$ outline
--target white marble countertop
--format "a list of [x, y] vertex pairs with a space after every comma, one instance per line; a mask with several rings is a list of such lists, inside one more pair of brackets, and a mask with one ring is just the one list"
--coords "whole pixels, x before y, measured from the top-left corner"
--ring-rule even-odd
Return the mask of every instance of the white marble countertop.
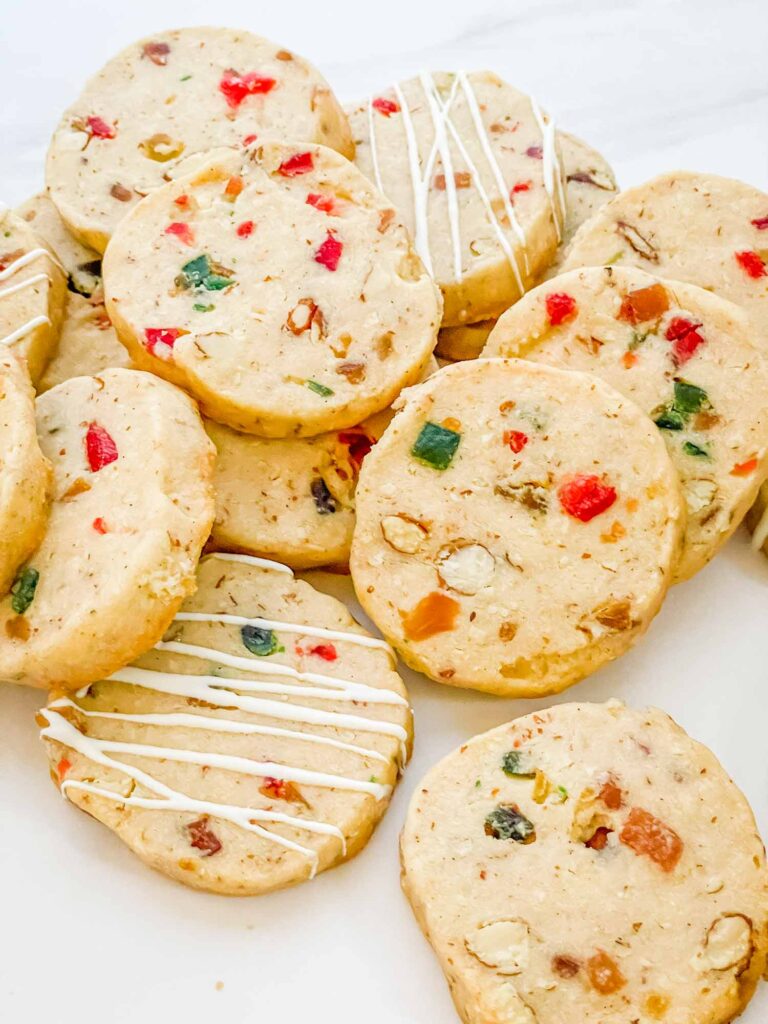
[[[470, 735], [547, 703], [501, 701], [433, 686], [407, 673], [416, 709], [417, 740], [413, 762], [379, 832], [357, 860], [294, 890], [259, 899], [233, 900], [193, 893], [147, 870], [111, 834], [59, 800], [51, 783], [32, 717], [42, 695], [8, 686], [0, 689], [0, 872], [3, 884], [3, 939], [0, 944], [0, 1016], [14, 1024], [154, 1024], [158, 1022], [252, 1024], [454, 1024], [457, 1020], [439, 969], [399, 891], [396, 846], [408, 796], [427, 767]], [[60, 111], [77, 93], [84, 79], [122, 46], [161, 27], [216, 22], [252, 29], [303, 53], [322, 69], [343, 100], [351, 100], [420, 69], [490, 68], [539, 99], [564, 126], [604, 152], [624, 186], [678, 167], [732, 175], [768, 190], [768, 4], [763, 0], [584, 0], [517, 0], [380, 0], [376, 3], [294, 0], [265, 6], [233, 0], [225, 6], [139, 0], [107, 7], [98, 2], [15, 4], [5, 0], [0, 62], [1, 196], [12, 205], [42, 186], [43, 155]], [[741, 532], [716, 561], [692, 581], [675, 589], [645, 640], [629, 654], [560, 699], [601, 700], [615, 695], [633, 704], [659, 704], [714, 750], [754, 805], [764, 836], [768, 834], [768, 763], [765, 758], [768, 679], [765, 632], [768, 561], [752, 552]], [[764, 986], [742, 1021], [757, 1024], [768, 1019], [768, 986]], [[343, 580], [320, 576], [321, 585], [350, 596]]]

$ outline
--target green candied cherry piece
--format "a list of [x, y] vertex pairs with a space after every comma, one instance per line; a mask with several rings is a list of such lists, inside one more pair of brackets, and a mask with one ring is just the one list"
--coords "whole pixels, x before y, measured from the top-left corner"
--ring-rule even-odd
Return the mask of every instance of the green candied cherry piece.
[[187, 262], [182, 267], [179, 283], [188, 288], [193, 288], [202, 286], [204, 281], [211, 273], [210, 262], [207, 255], [202, 255]]
[[533, 777], [536, 773], [536, 768], [531, 762], [530, 757], [525, 753], [518, 751], [511, 751], [504, 754], [501, 764], [502, 771], [507, 775], [513, 777]]
[[461, 433], [431, 422], [425, 423], [411, 449], [411, 455], [423, 463], [439, 470], [445, 470], [450, 465], [459, 446], [461, 439]]
[[484, 828], [485, 834], [496, 839], [511, 840], [521, 843], [529, 843], [535, 841], [536, 836], [534, 824], [513, 805], [509, 804], [500, 804], [486, 817]]
[[674, 409], [683, 416], [691, 415], [710, 405], [708, 395], [702, 388], [683, 380], [679, 380], [674, 383]]
[[193, 310], [197, 312], [209, 312], [215, 310], [215, 305], [209, 303], [208, 305], [199, 303], [195, 303], [193, 306]]
[[306, 380], [306, 386], [313, 392], [323, 397], [328, 397], [334, 394], [334, 390], [314, 380]]
[[246, 625], [241, 628], [241, 637], [244, 645], [250, 653], [261, 657], [268, 656], [274, 653], [280, 653], [285, 650], [278, 642], [277, 637], [273, 630], [250, 625]]
[[685, 424], [685, 420], [682, 416], [672, 405], [668, 405], [656, 410], [652, 414], [654, 422], [660, 429], [677, 431], [682, 430]]
[[24, 567], [17, 575], [11, 587], [11, 607], [15, 613], [22, 614], [27, 611], [34, 598], [40, 575], [38, 570], [30, 567]]
[[688, 455], [697, 458], [710, 458], [710, 454], [707, 449], [690, 441], [686, 441], [683, 445], [683, 451]]
[[228, 287], [233, 283], [231, 279], [224, 276], [211, 273], [204, 278], [202, 285], [207, 291], [217, 291], [222, 290]]

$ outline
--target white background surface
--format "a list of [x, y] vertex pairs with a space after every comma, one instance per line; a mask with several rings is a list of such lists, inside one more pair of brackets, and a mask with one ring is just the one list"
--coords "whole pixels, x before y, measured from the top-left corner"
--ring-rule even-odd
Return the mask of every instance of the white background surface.
[[[63, 802], [51, 784], [33, 720], [38, 693], [0, 686], [0, 1017], [11, 1024], [157, 1024], [161, 1022], [247, 1024], [453, 1024], [456, 1020], [444, 981], [398, 887], [397, 838], [410, 792], [430, 765], [469, 736], [547, 703], [501, 701], [451, 690], [410, 677], [417, 729], [415, 756], [381, 829], [357, 860], [292, 890], [256, 899], [228, 899], [191, 892], [148, 870], [107, 830]], [[761, 0], [667, 0], [516, 3], [486, 0], [360, 0], [356, 3], [281, 0], [273, 5], [233, 0], [226, 4], [137, 1], [107, 5], [93, 0], [16, 4], [0, 0], [3, 16], [0, 44], [0, 191], [5, 202], [16, 203], [41, 186], [44, 150], [61, 109], [74, 98], [84, 79], [125, 43], [163, 28], [216, 21], [264, 34], [313, 59], [346, 102], [419, 69], [490, 68], [539, 98], [564, 126], [605, 152], [624, 186], [676, 167], [723, 173], [768, 189], [768, 5]], [[559, 699], [599, 700], [615, 695], [635, 705], [653, 703], [667, 709], [692, 735], [711, 746], [752, 802], [764, 835], [768, 834], [766, 734], [768, 678], [765, 637], [768, 561], [750, 551], [743, 532], [705, 572], [675, 590], [640, 647]], [[743, 1018], [744, 1024], [768, 1020], [768, 985]], [[341, 593], [345, 583], [316, 575], [322, 585]]]

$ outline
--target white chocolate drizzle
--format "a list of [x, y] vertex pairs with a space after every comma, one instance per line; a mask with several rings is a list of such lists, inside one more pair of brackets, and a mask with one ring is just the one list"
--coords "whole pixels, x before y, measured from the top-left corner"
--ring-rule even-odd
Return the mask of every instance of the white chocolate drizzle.
[[403, 92], [398, 83], [393, 87], [401, 109], [414, 199], [414, 246], [430, 275], [434, 276], [429, 240], [428, 213], [429, 184], [422, 176], [418, 145], [409, 108]]
[[40, 273], [29, 277], [21, 282], [9, 286], [0, 290], [0, 299], [4, 298], [10, 295], [20, 291], [28, 287], [41, 282], [51, 280], [46, 273]]
[[[182, 812], [225, 820], [302, 855], [309, 861], [311, 878], [317, 872], [317, 852], [264, 826], [274, 824], [337, 838], [346, 851], [344, 832], [332, 824], [276, 811], [199, 800], [176, 790], [119, 757], [143, 758], [182, 763], [309, 786], [354, 793], [380, 801], [389, 796], [392, 787], [376, 780], [337, 775], [277, 762], [162, 745], [96, 738], [82, 733], [63, 712], [73, 712], [90, 720], [129, 722], [142, 726], [187, 729], [241, 735], [266, 735], [333, 747], [368, 761], [390, 762], [390, 758], [377, 751], [325, 735], [222, 717], [178, 711], [138, 714], [89, 710], [66, 697], [54, 701], [42, 712], [48, 720], [40, 736], [70, 748], [96, 763], [123, 774], [153, 795], [148, 796], [128, 795], [81, 780], [63, 779], [61, 793], [78, 790], [131, 807]], [[355, 732], [376, 733], [397, 740], [404, 761], [408, 732], [396, 723], [291, 703], [288, 698], [298, 696], [356, 704], [407, 705], [406, 699], [393, 691], [317, 673], [302, 672], [255, 655], [247, 658], [178, 641], [158, 642], [157, 649], [206, 660], [259, 676], [287, 676], [307, 686], [217, 675], [191, 675], [132, 667], [120, 669], [109, 680], [199, 702], [221, 712], [234, 709], [268, 718]], [[211, 621], [224, 627], [266, 623], [266, 627], [357, 642], [374, 638], [333, 630], [236, 616], [201, 613], [181, 613], [178, 621]], [[286, 566], [249, 556], [217, 556], [250, 563], [269, 571], [286, 572]], [[284, 695], [286, 699], [270, 700], [248, 695], [263, 692]], [[80, 699], [88, 694], [88, 686], [77, 693]]]
[[215, 552], [205, 558], [217, 558], [221, 560], [236, 562], [254, 566], [255, 567], [284, 573], [293, 577], [294, 574], [292, 569], [286, 565], [275, 561], [245, 554], [221, 552]]
[[54, 263], [58, 263], [47, 249], [38, 247], [31, 250], [19, 257], [8, 265], [4, 270], [0, 271], [0, 282], [1, 282], [12, 276], [24, 267], [37, 260], [41, 255], [51, 259]]
[[531, 107], [542, 134], [543, 179], [545, 187], [551, 206], [558, 242], [562, 241], [562, 229], [565, 217], [565, 198], [562, 181], [562, 175], [557, 156], [555, 137], [555, 122], [550, 116], [546, 121], [536, 100], [531, 97]]
[[380, 170], [375, 132], [374, 119], [373, 96], [368, 98], [367, 110], [368, 124], [372, 163], [373, 167], [375, 184], [380, 192], [384, 192]]
[[40, 315], [31, 319], [6, 336], [0, 339], [0, 345], [10, 345], [24, 337], [40, 326], [51, 323], [50, 319], [44, 315]]

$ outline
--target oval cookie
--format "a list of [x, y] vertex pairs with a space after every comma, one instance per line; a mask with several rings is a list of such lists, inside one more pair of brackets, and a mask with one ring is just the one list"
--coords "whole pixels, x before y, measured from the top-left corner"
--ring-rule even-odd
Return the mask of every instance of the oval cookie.
[[561, 167], [553, 124], [531, 98], [513, 88], [491, 72], [425, 73], [373, 96], [350, 112], [358, 166], [398, 208], [413, 236], [418, 253], [444, 294], [444, 323], [449, 327], [499, 315], [531, 285], [549, 263], [561, 238], [566, 208]]
[[[558, 132], [564, 174], [567, 211], [562, 239], [556, 252], [554, 261], [541, 276], [542, 280], [555, 276], [558, 272], [570, 242], [579, 227], [615, 194], [617, 189], [612, 169], [602, 155], [575, 136], [565, 132]], [[497, 321], [493, 319], [451, 327], [442, 327], [438, 335], [436, 350], [441, 356], [455, 360], [477, 358]]]
[[47, 392], [37, 400], [37, 428], [42, 450], [53, 466], [53, 501], [45, 537], [18, 574], [11, 593], [0, 601], [0, 678], [39, 687], [75, 688], [103, 677], [130, 661], [162, 636], [185, 595], [193, 589], [196, 564], [213, 519], [212, 470], [213, 452], [194, 406], [186, 395], [152, 375], [114, 368], [97, 377], [78, 377]]
[[194, 173], [160, 189], [139, 205], [121, 224], [103, 261], [108, 313], [135, 363], [181, 384], [200, 400], [206, 415], [235, 429], [270, 437], [305, 436], [352, 426], [390, 404], [401, 388], [418, 380], [431, 356], [440, 317], [439, 293], [419, 260], [394, 210], [349, 161], [327, 148], [266, 143], [246, 151], [223, 150]]
[[749, 804], [712, 754], [656, 708], [636, 711], [614, 701], [606, 704], [566, 704], [526, 716], [474, 738], [427, 773], [412, 800], [401, 841], [404, 891], [445, 972], [458, 1011], [465, 1024], [606, 1024], [649, 1022], [727, 1024], [746, 1006], [765, 967], [768, 946], [767, 881], [764, 851]]
[[33, 383], [37, 382], [56, 348], [66, 300], [66, 282], [60, 266], [30, 226], [8, 208], [0, 206], [0, 357], [9, 351], [25, 359]]
[[343, 112], [323, 77], [302, 57], [246, 31], [210, 27], [173, 30], [134, 43], [110, 60], [88, 83], [74, 104], [65, 111], [52, 139], [46, 163], [46, 183], [50, 195], [68, 226], [86, 244], [102, 253], [117, 224], [139, 199], [168, 181], [178, 163], [191, 155], [220, 146], [235, 146], [262, 136], [325, 144], [351, 158], [354, 152], [349, 126]]
[[596, 377], [516, 360], [483, 360], [453, 364], [407, 394], [404, 406], [365, 461], [356, 493], [357, 519], [349, 565], [361, 605], [410, 666], [438, 681], [510, 696], [539, 696], [564, 689], [629, 648], [643, 633], [660, 606], [678, 556], [684, 513], [678, 481], [657, 429], [637, 407]]
[[[353, 428], [304, 439], [266, 439], [240, 433], [208, 420], [204, 424], [217, 452], [214, 480], [217, 508], [210, 542], [214, 548], [275, 558], [298, 570], [327, 565], [346, 568], [354, 524], [354, 495], [361, 462], [390, 423], [393, 413], [388, 408]], [[430, 359], [429, 372], [437, 371], [437, 363]]]
[[135, 664], [90, 687], [86, 696], [53, 700], [40, 716], [55, 782], [72, 802], [107, 825], [150, 866], [192, 887], [225, 894], [253, 895], [302, 881], [358, 853], [385, 811], [411, 744], [411, 715], [403, 684], [394, 670], [392, 650], [357, 625], [340, 602], [293, 578], [287, 567], [240, 555], [214, 555], [200, 563], [198, 588], [161, 642]]
[[567, 369], [596, 373], [646, 411], [659, 428], [682, 482], [688, 513], [683, 552], [675, 573], [677, 579], [686, 579], [704, 566], [738, 527], [768, 470], [768, 415], [764, 407], [768, 386], [768, 369], [759, 350], [753, 347], [754, 329], [741, 308], [692, 285], [660, 280], [632, 267], [591, 268], [567, 272], [531, 291], [499, 320], [483, 352], [487, 357], [518, 356]]
[[72, 377], [94, 375], [109, 367], [128, 367], [131, 359], [120, 343], [106, 313], [101, 276], [101, 255], [84, 246], [71, 235], [54, 205], [45, 193], [39, 193], [17, 207], [16, 213], [31, 226], [59, 261], [67, 275], [68, 292], [58, 345], [37, 385], [37, 391], [41, 393]]
[[[42, 539], [47, 518], [50, 475], [50, 466], [42, 454], [37, 437], [35, 420], [34, 393], [23, 364], [7, 351], [0, 350], [0, 595], [5, 596], [21, 563], [33, 552]], [[10, 595], [10, 601], [18, 600], [17, 595]]]
[[636, 266], [653, 274], [695, 284], [743, 306], [755, 323], [761, 345], [768, 346], [768, 194], [737, 180], [676, 170], [613, 197], [574, 237], [562, 270], [605, 264]]

